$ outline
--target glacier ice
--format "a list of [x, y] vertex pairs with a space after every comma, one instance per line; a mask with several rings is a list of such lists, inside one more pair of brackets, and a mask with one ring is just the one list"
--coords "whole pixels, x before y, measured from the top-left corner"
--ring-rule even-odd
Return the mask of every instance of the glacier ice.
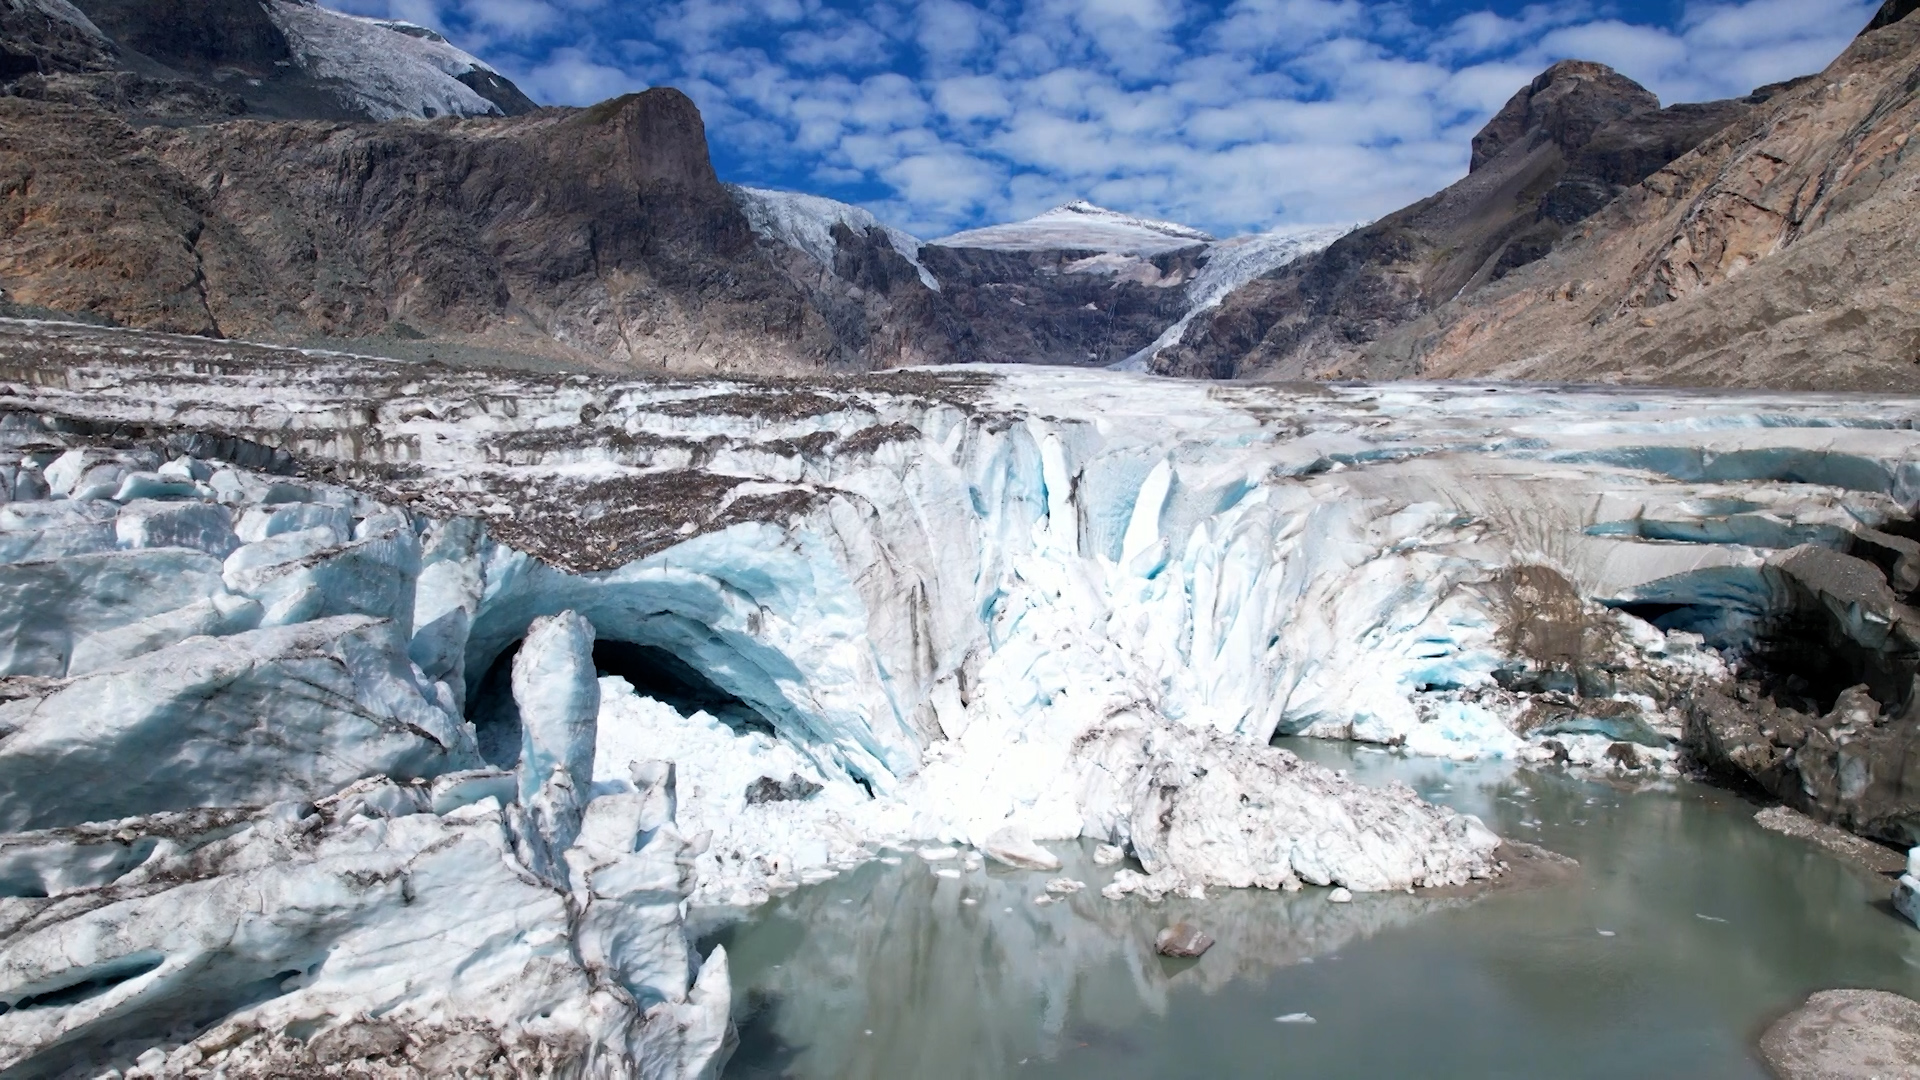
[[922, 283], [930, 290], [940, 291], [939, 281], [920, 261], [921, 241], [903, 230], [882, 224], [873, 214], [857, 207], [818, 196], [732, 185], [727, 187], [755, 232], [799, 250], [828, 268], [834, 267], [837, 245], [831, 230], [842, 225], [858, 234], [881, 228], [894, 250], [913, 265]]
[[[0, 874], [9, 891], [0, 956], [0, 1043], [19, 1060], [63, 1061], [89, 1038], [295, 1070], [345, 1046], [393, 1046], [416, 1070], [448, 1053], [498, 1054], [524, 1029], [530, 1054], [695, 1072], [725, 1057], [725, 966], [686, 950], [685, 904], [747, 906], [893, 850], [940, 852], [941, 881], [983, 881], [982, 855], [1049, 868], [1081, 837], [1141, 860], [1090, 883], [1079, 907], [1250, 886], [1388, 891], [1457, 884], [1499, 873], [1499, 842], [1472, 818], [1354, 783], [1266, 744], [1276, 735], [1340, 736], [1445, 757], [1509, 756], [1599, 770], [1672, 769], [1677, 700], [1726, 676], [1776, 589], [1782, 544], [1842, 545], [1908, 517], [1920, 492], [1911, 401], [1464, 386], [1314, 387], [1205, 386], [1087, 371], [959, 369], [804, 384], [515, 376], [260, 350], [185, 379], [168, 351], [207, 347], [143, 334], [139, 351], [76, 353], [68, 375], [15, 384], [0, 457], [13, 497], [0, 511], [0, 615], [17, 625], [0, 710]], [[159, 923], [160, 879], [232, 923], [233, 882], [264, 873], [312, 910], [355, 960], [310, 971], [287, 935], [261, 924], [230, 950]], [[344, 1019], [407, 966], [381, 944], [468, 917], [459, 893], [487, 896], [472, 925], [523, 928], [486, 943], [464, 935], [420, 952], [420, 977], [379, 1024]], [[114, 909], [128, 949], [81, 962]], [[110, 423], [151, 433], [131, 448], [85, 435]], [[0, 328], [51, 344], [102, 330]], [[367, 896], [336, 895], [346, 865], [366, 867]], [[591, 1041], [553, 1043], [542, 1010]], [[76, 957], [69, 983], [39, 971], [55, 955]], [[40, 1004], [85, 983], [95, 1004]], [[116, 898], [106, 907], [48, 906], [76, 894]], [[448, 983], [463, 964], [486, 973], [466, 988]]]
[[375, 120], [500, 115], [500, 108], [460, 81], [459, 76], [493, 70], [428, 29], [404, 22], [363, 18], [330, 10], [308, 0], [271, 0], [264, 6], [276, 26], [286, 35], [295, 61], [318, 80], [325, 80]]

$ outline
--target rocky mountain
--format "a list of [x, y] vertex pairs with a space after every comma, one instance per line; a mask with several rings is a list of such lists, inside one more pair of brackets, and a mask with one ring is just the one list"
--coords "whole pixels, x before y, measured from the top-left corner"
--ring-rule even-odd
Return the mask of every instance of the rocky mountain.
[[1920, 22], [1907, 18], [1914, 5], [1890, 0], [1871, 26], [1825, 71], [1733, 101], [1661, 108], [1638, 86], [1597, 64], [1557, 64], [1512, 100], [1476, 138], [1470, 176], [1437, 195], [1352, 234], [1324, 252], [1238, 291], [1162, 356], [1158, 371], [1211, 377], [1428, 378], [1482, 377], [1883, 390], [1911, 387], [1920, 337], [1912, 300], [1920, 279], [1910, 268], [1916, 171], [1903, 151], [1920, 107]]
[[1875, 23], [1820, 75], [1790, 85], [1593, 216], [1552, 255], [1478, 294], [1454, 300], [1370, 347], [1351, 374], [1564, 379], [1893, 390], [1913, 387], [1920, 356], [1920, 275], [1909, 256], [1920, 236], [1920, 168], [1907, 146], [1920, 114], [1920, 24], [1910, 3], [1889, 2]]
[[1228, 239], [1075, 202], [1030, 219], [924, 242], [831, 199], [722, 185], [709, 164], [701, 118], [687, 98], [663, 88], [585, 109], [539, 109], [488, 67], [418, 26], [345, 17], [301, 0], [186, 0], [165, 10], [130, 0], [7, 0], [0, 8], [0, 281], [8, 307], [145, 328], [517, 365], [794, 373], [979, 361], [1111, 366], [1206, 378], [1502, 377], [1846, 386], [1896, 386], [1920, 332], [1904, 314], [1902, 138], [1914, 31], [1896, 1], [1828, 72], [1730, 101], [1664, 107], [1645, 89], [1597, 63], [1561, 62], [1522, 89], [1474, 139], [1470, 174], [1442, 192], [1359, 230], [1295, 230]]
[[1468, 176], [1437, 194], [1346, 236], [1323, 252], [1237, 290], [1156, 361], [1161, 372], [1221, 379], [1258, 374], [1290, 378], [1351, 376], [1354, 356], [1398, 327], [1457, 296], [1472, 294], [1547, 254], [1572, 229], [1619, 194], [1738, 118], [1772, 91], [1735, 101], [1661, 108], [1654, 94], [1602, 64], [1566, 60], [1553, 66], [1514, 96], [1475, 138]]
[[1210, 260], [1209, 237], [1179, 226], [1138, 221], [1087, 206], [1064, 208], [1051, 225], [1010, 226], [997, 243], [961, 236], [929, 246], [855, 208], [810, 196], [724, 187], [710, 167], [700, 115], [685, 97], [665, 88], [585, 109], [538, 110], [487, 67], [419, 27], [353, 18], [294, 0], [197, 0], [166, 10], [128, 0], [21, 0], [0, 10], [12, 65], [0, 79], [0, 281], [11, 309], [179, 332], [533, 365], [780, 372], [838, 371], [982, 359], [1110, 365], [1151, 344], [1196, 305], [1187, 288]]

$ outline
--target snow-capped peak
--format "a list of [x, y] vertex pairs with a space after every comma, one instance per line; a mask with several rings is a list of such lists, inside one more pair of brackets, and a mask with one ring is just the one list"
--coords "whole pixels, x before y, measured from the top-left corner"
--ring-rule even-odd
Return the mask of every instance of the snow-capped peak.
[[1085, 200], [1074, 200], [1044, 213], [1031, 220], [1038, 221], [1096, 221], [1106, 224], [1143, 229], [1173, 237], [1205, 242], [1216, 239], [1206, 232], [1173, 222], [1134, 216], [1107, 209]]
[[1074, 200], [1025, 221], [964, 231], [930, 243], [949, 248], [975, 248], [1006, 251], [1067, 250], [1142, 256], [1151, 256], [1209, 243], [1214, 239], [1210, 234], [1176, 223], [1134, 216], [1103, 208], [1084, 200]]
[[323, 8], [309, 0], [272, 0], [266, 5], [269, 16], [286, 36], [297, 62], [313, 77], [330, 81], [359, 110], [376, 119], [501, 115], [502, 109], [461, 80], [475, 73], [498, 74], [477, 58], [451, 45], [439, 34], [415, 24], [353, 16]]

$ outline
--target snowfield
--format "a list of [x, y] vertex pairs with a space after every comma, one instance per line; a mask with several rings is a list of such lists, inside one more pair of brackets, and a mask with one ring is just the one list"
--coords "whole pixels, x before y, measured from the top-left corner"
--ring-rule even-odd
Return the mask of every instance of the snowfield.
[[1905, 520], [1920, 500], [1920, 400], [1552, 387], [1211, 385], [1074, 369], [922, 369], [808, 382], [513, 375], [52, 324], [0, 322], [0, 621], [9, 627], [0, 722], [0, 1071], [117, 1066], [246, 1077], [318, 1069], [379, 1039], [418, 1072], [496, 1064], [613, 1076], [712, 1075], [726, 1059], [726, 957], [694, 954], [683, 922], [688, 904], [746, 906], [894, 850], [967, 875], [988, 859], [1028, 870], [1037, 895], [1060, 864], [1048, 845], [1087, 836], [1134, 858], [1088, 886], [1113, 904], [1236, 888], [1402, 891], [1498, 879], [1505, 845], [1473, 818], [1340, 776], [1268, 743], [1278, 734], [1349, 738], [1444, 757], [1506, 756], [1646, 775], [1672, 768], [1684, 696], [1726, 678], [1782, 596], [1781, 559]]
[[954, 234], [929, 242], [950, 248], [978, 248], [1002, 251], [1065, 250], [1149, 257], [1213, 243], [1213, 236], [1188, 226], [1128, 215], [1076, 200], [1024, 221], [985, 227]]

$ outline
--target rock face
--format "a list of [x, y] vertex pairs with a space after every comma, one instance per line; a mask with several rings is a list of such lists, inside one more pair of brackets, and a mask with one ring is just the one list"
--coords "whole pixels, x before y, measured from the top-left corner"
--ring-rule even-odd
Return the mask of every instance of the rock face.
[[105, 113], [13, 99], [0, 100], [0, 127], [12, 133], [0, 162], [16, 179], [0, 249], [0, 273], [14, 301], [178, 332], [294, 338], [422, 334], [619, 367], [731, 366], [749, 370], [835, 367], [845, 355], [834, 331], [801, 289], [761, 253], [747, 222], [711, 172], [699, 114], [677, 91], [655, 90], [587, 110], [549, 111], [514, 120], [444, 121], [413, 125], [257, 124], [135, 129]]
[[1331, 378], [1412, 373], [1365, 366], [1401, 328], [1455, 297], [1469, 296], [1546, 255], [1574, 225], [1747, 112], [1760, 98], [1661, 109], [1655, 95], [1601, 64], [1563, 60], [1516, 94], [1474, 139], [1470, 175], [1438, 194], [1347, 235], [1319, 254], [1305, 258], [1232, 292], [1218, 309], [1189, 328], [1178, 345], [1160, 352], [1155, 371], [1202, 377]]
[[1830, 990], [1813, 994], [1803, 1006], [1771, 1026], [1760, 1040], [1760, 1053], [1783, 1080], [1867, 1080], [1920, 1073], [1920, 1003], [1893, 993], [1868, 990]]

